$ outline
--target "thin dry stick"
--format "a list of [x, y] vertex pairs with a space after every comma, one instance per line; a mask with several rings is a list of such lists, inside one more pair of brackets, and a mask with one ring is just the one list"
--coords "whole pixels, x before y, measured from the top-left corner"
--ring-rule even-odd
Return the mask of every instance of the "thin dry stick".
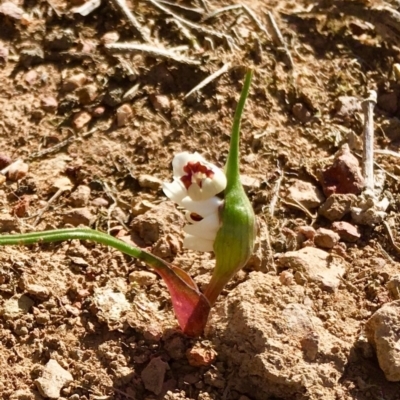
[[387, 221], [383, 221], [383, 224], [386, 230], [389, 237], [389, 239], [393, 248], [398, 252], [400, 253], [400, 245], [399, 247], [396, 243], [391, 229], [390, 226]]
[[283, 169], [279, 168], [280, 175], [273, 188], [273, 195], [270, 202], [269, 211], [270, 216], [273, 217], [275, 212], [275, 208], [279, 197], [280, 187], [284, 177], [284, 173]]
[[231, 66], [231, 63], [227, 62], [229, 63], [224, 64], [223, 67], [218, 70], [209, 76], [201, 82], [191, 90], [183, 97], [187, 98], [194, 93], [199, 90], [203, 88], [211, 82], [216, 79], [220, 76], [228, 71]]
[[269, 26], [270, 26], [272, 39], [274, 42], [278, 47], [278, 48], [282, 49], [285, 54], [285, 62], [288, 67], [292, 69], [294, 68], [294, 63], [290, 52], [286, 45], [285, 41], [272, 13], [269, 10], [266, 14]]
[[[271, 37], [267, 29], [266, 28], [258, 18], [252, 9], [250, 9], [247, 5], [243, 4], [241, 4], [241, 5], [243, 9], [246, 13], [253, 21], [256, 25], [260, 31], [261, 31], [265, 34], [268, 39], [272, 38]], [[286, 45], [285, 48], [287, 51]]]
[[198, 42], [195, 36], [190, 32], [188, 28], [184, 26], [181, 22], [175, 19], [172, 19], [172, 21], [177, 27], [181, 32], [184, 37], [192, 44], [193, 48], [197, 51], [201, 50], [201, 47]]
[[242, 9], [244, 7], [240, 4], [234, 4], [236, 5], [232, 5], [220, 8], [206, 15], [203, 19], [203, 21], [205, 21], [213, 18], [220, 14], [234, 10], [238, 9]]
[[149, 36], [146, 31], [138, 21], [127, 6], [125, 0], [110, 0], [115, 4], [116, 4], [118, 8], [122, 11], [129, 21], [134, 29], [136, 30], [139, 35], [141, 39], [147, 42], [151, 42], [151, 40]]
[[33, 223], [33, 227], [35, 227], [40, 221], [44, 213], [50, 208], [51, 204], [55, 202], [61, 195], [63, 193], [70, 189], [66, 188], [63, 188], [58, 189], [56, 193], [51, 197], [45, 206], [45, 207], [42, 208], [37, 215], [37, 216]]
[[212, 30], [208, 28], [205, 28], [186, 19], [173, 12], [173, 11], [162, 5], [155, 0], [148, 0], [151, 4], [160, 10], [169, 15], [190, 28], [195, 29], [204, 34], [216, 37], [220, 39], [225, 40], [229, 43], [233, 43], [233, 38], [229, 35]]
[[160, 57], [169, 59], [179, 63], [182, 63], [192, 65], [199, 65], [201, 61], [194, 60], [184, 57], [164, 48], [161, 48], [153, 46], [131, 42], [127, 42], [123, 43], [118, 43], [106, 44], [105, 48], [112, 51], [127, 52], [142, 52], [147, 53], [155, 57]]
[[374, 137], [374, 126], [373, 111], [377, 101], [377, 93], [373, 90], [368, 92], [368, 97], [361, 103], [364, 116], [363, 148], [363, 160], [362, 171], [364, 179], [364, 190], [373, 194], [374, 188], [374, 173], [373, 169], [374, 163], [374, 155], [373, 151]]
[[201, 5], [202, 5], [203, 9], [207, 12], [209, 12], [209, 7], [206, 1], [207, 0], [199, 0]]
[[388, 155], [398, 158], [400, 158], [400, 153], [391, 150], [385, 149], [379, 149], [374, 151], [376, 155], [377, 154]]

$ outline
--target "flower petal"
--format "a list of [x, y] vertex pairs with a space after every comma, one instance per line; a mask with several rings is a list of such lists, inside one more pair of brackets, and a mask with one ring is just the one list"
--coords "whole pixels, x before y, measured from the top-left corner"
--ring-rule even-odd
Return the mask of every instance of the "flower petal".
[[209, 240], [190, 235], [186, 235], [184, 238], [183, 242], [183, 246], [186, 248], [197, 251], [200, 251], [204, 252], [213, 251], [213, 246], [214, 242], [213, 240]]
[[188, 162], [201, 162], [201, 163], [205, 162], [205, 159], [198, 153], [181, 152], [181, 153], [176, 154], [172, 162], [173, 172], [174, 179], [175, 178], [180, 178], [185, 175], [184, 169], [182, 169], [186, 166]]
[[166, 182], [163, 183], [163, 191], [166, 196], [173, 201], [180, 205], [182, 205], [182, 200], [187, 196], [187, 192], [184, 186], [180, 180], [176, 179], [174, 179], [174, 181], [170, 183]]
[[217, 197], [213, 197], [206, 200], [200, 201], [194, 201], [187, 195], [181, 202], [180, 204], [189, 211], [197, 214], [204, 218], [209, 215], [214, 213], [218, 213], [219, 208], [224, 201]]
[[185, 233], [205, 239], [214, 241], [218, 230], [220, 226], [220, 222], [218, 213], [213, 213], [208, 216], [200, 221], [193, 224], [186, 225], [183, 229]]
[[213, 170], [214, 174], [213, 178], [208, 178], [204, 179], [202, 183], [203, 199], [205, 199], [214, 196], [219, 193], [223, 191], [226, 187], [227, 181], [226, 177], [222, 170], [214, 166]]

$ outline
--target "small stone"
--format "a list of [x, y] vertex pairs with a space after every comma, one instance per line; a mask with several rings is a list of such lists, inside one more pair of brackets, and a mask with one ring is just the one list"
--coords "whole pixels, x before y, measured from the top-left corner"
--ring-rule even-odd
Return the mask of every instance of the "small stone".
[[23, 14], [24, 14], [24, 10], [12, 2], [8, 2], [6, 1], [0, 5], [0, 14], [2, 14], [13, 19], [19, 20], [21, 19]]
[[116, 113], [117, 125], [119, 127], [121, 127], [126, 126], [133, 114], [132, 108], [127, 104], [123, 104], [117, 109]]
[[91, 194], [91, 190], [88, 186], [84, 185], [79, 185], [76, 189], [71, 195], [69, 199], [72, 206], [77, 207], [82, 207], [86, 206], [89, 202]]
[[158, 276], [153, 273], [148, 271], [134, 271], [129, 274], [129, 281], [132, 283], [136, 283], [140, 285], [141, 286], [146, 286], [146, 287], [150, 286], [154, 284], [158, 281], [157, 277]]
[[112, 369], [112, 372], [116, 382], [116, 385], [120, 386], [128, 384], [131, 381], [135, 375], [135, 370], [126, 366], [118, 365], [116, 367]]
[[364, 187], [364, 182], [358, 160], [350, 151], [348, 146], [346, 143], [336, 154], [333, 164], [325, 170], [320, 173], [320, 180], [323, 188], [324, 194], [328, 197], [333, 194], [353, 194], [357, 195], [361, 193]]
[[41, 395], [47, 398], [54, 399], [58, 399], [60, 396], [60, 392], [63, 387], [74, 380], [70, 372], [61, 367], [56, 360], [50, 359], [44, 368], [43, 372], [41, 377], [35, 380], [35, 383]]
[[77, 130], [80, 130], [91, 121], [92, 117], [89, 113], [85, 111], [81, 111], [74, 115], [72, 122], [73, 127]]
[[78, 88], [81, 88], [87, 81], [87, 76], [83, 73], [76, 73], [66, 78], [63, 86], [64, 90], [68, 91], [72, 91]]
[[160, 357], [157, 357], [152, 359], [149, 363], [144, 369], [141, 374], [141, 378], [146, 389], [152, 392], [157, 395], [161, 393], [164, 381], [165, 373], [169, 367], [167, 363], [163, 361]]
[[304, 104], [300, 103], [295, 103], [292, 108], [292, 112], [295, 118], [299, 121], [303, 123], [307, 122], [311, 119], [312, 115], [311, 113]]
[[28, 284], [24, 285], [24, 290], [31, 295], [41, 300], [45, 300], [49, 298], [50, 296], [50, 292], [48, 288], [44, 286], [39, 284], [27, 283]]
[[296, 180], [293, 184], [288, 190], [287, 200], [292, 201], [299, 202], [307, 208], [313, 208], [317, 207], [324, 201], [324, 197], [318, 188], [315, 187], [312, 183], [299, 180]]
[[338, 243], [340, 238], [338, 234], [332, 230], [323, 228], [319, 228], [316, 232], [316, 234], [314, 238], [314, 242], [317, 247], [328, 248], [326, 249], [331, 249]]
[[101, 197], [97, 197], [99, 198], [95, 198], [91, 203], [93, 206], [98, 207], [102, 207], [107, 208], [109, 204], [109, 202], [108, 200]]
[[18, 223], [16, 218], [11, 215], [7, 213], [3, 213], [5, 214], [0, 214], [0, 232], [8, 232], [16, 230], [18, 227]]
[[310, 361], [314, 361], [315, 360], [318, 353], [319, 341], [319, 337], [317, 333], [315, 332], [309, 332], [302, 338], [300, 343], [306, 359]]
[[179, 360], [183, 358], [184, 358], [186, 349], [186, 347], [184, 339], [180, 336], [172, 336], [174, 337], [170, 338], [165, 342], [164, 347], [170, 357], [175, 360]]
[[98, 94], [98, 90], [96, 85], [92, 84], [82, 87], [78, 92], [79, 100], [81, 104], [86, 105], [91, 103], [97, 98]]
[[357, 241], [361, 236], [357, 227], [347, 222], [343, 221], [336, 221], [338, 222], [333, 222], [332, 227], [333, 230], [338, 233], [341, 239], [347, 242], [348, 242], [352, 243]]
[[0, 154], [0, 170], [4, 169], [6, 167], [11, 164], [12, 161], [10, 157], [5, 154]]
[[103, 106], [99, 106], [95, 108], [92, 113], [93, 117], [97, 118], [101, 117], [104, 113], [105, 112], [105, 108]]
[[0, 186], [6, 182], [6, 177], [4, 175], [0, 174]]
[[186, 350], [186, 356], [190, 365], [194, 367], [210, 366], [211, 364], [215, 362], [217, 356], [217, 352], [211, 348], [206, 348], [196, 345], [190, 349]]
[[138, 177], [138, 182], [140, 186], [140, 187], [154, 190], [158, 190], [160, 189], [162, 185], [162, 181], [158, 178], [151, 175], [143, 174]]
[[150, 100], [155, 110], [159, 112], [164, 112], [169, 111], [170, 107], [170, 101], [168, 97], [164, 95], [156, 95], [152, 94], [154, 95], [150, 95]]
[[346, 119], [350, 117], [353, 118], [354, 114], [357, 112], [361, 112], [362, 109], [360, 100], [353, 96], [341, 96], [336, 100], [335, 104], [336, 116], [341, 117]]
[[35, 316], [37, 324], [46, 325], [50, 320], [50, 314], [47, 312], [40, 312]]
[[24, 77], [25, 82], [32, 86], [32, 85], [36, 83], [38, 76], [37, 72], [35, 70], [31, 70], [27, 72]]
[[298, 232], [306, 237], [306, 239], [310, 239], [313, 240], [315, 236], [316, 232], [316, 231], [313, 227], [309, 226], [300, 226], [297, 230]]
[[102, 44], [110, 44], [114, 43], [118, 41], [120, 37], [119, 33], [115, 31], [111, 31], [106, 33], [101, 37], [101, 39], [100, 40]]
[[357, 197], [355, 195], [347, 194], [332, 194], [319, 209], [319, 214], [323, 216], [331, 221], [337, 221], [343, 218], [347, 214], [351, 211], [352, 205], [357, 201]]
[[[296, 251], [288, 252], [282, 255], [277, 259], [277, 263], [279, 266], [301, 272], [308, 280], [318, 283], [325, 291], [333, 292], [338, 288], [341, 282], [340, 278], [343, 277], [347, 267], [345, 261], [340, 257], [333, 257], [327, 252], [317, 248], [310, 247], [306, 247]], [[295, 273], [294, 277], [297, 283], [296, 274]]]
[[71, 181], [68, 177], [59, 177], [54, 181], [49, 190], [49, 193], [55, 193], [60, 190], [67, 191], [71, 190], [73, 186], [73, 185]]
[[396, 93], [394, 92], [389, 92], [391, 93], [386, 93], [379, 95], [377, 101], [378, 107], [390, 114], [395, 114], [397, 110], [398, 106], [398, 97]]
[[91, 212], [88, 208], [77, 208], [69, 211], [64, 214], [63, 219], [64, 224], [69, 224], [75, 226], [81, 225], [90, 226], [94, 219], [94, 217]]
[[394, 275], [387, 283], [387, 288], [389, 291], [391, 298], [398, 300], [400, 299], [400, 275]]
[[279, 279], [283, 286], [284, 285], [289, 286], [293, 284], [294, 280], [294, 278], [293, 274], [289, 271], [285, 270], [287, 271], [282, 271], [279, 276]]
[[14, 181], [18, 181], [24, 178], [27, 174], [29, 170], [29, 165], [20, 160], [8, 166], [7, 176], [9, 180]]
[[58, 101], [52, 96], [45, 96], [41, 98], [41, 106], [44, 111], [49, 112], [54, 112], [57, 110], [58, 106]]
[[16, 295], [5, 301], [0, 308], [0, 315], [6, 320], [15, 320], [22, 314], [28, 313], [31, 308], [34, 304], [34, 302], [31, 298], [26, 295]]
[[376, 351], [379, 364], [380, 367], [384, 373], [387, 380], [392, 382], [396, 382], [400, 381], [400, 362], [399, 339], [399, 335], [398, 331], [400, 324], [400, 299], [389, 303], [384, 304], [379, 310], [375, 312], [367, 322], [365, 328], [365, 332], [369, 342], [370, 342]]

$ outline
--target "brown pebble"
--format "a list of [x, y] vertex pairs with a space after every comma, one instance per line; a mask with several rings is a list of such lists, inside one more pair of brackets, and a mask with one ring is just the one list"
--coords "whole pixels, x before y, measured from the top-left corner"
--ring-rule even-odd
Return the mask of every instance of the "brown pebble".
[[69, 200], [70, 200], [71, 205], [74, 207], [83, 207], [87, 205], [90, 199], [91, 191], [89, 187], [85, 185], [79, 185], [76, 189], [71, 195]]
[[152, 94], [154, 95], [150, 95], [150, 100], [155, 110], [159, 112], [164, 112], [169, 111], [170, 107], [170, 101], [168, 97], [164, 95], [156, 95]]
[[317, 247], [331, 249], [338, 243], [340, 238], [338, 234], [332, 230], [323, 228], [319, 228], [316, 232], [316, 234], [314, 238], [314, 242]]
[[105, 112], [105, 108], [103, 106], [99, 106], [94, 109], [92, 113], [93, 117], [97, 118], [101, 117], [104, 113]]
[[4, 169], [6, 167], [11, 164], [11, 160], [12, 161], [10, 157], [4, 154], [0, 154], [0, 170]]
[[72, 123], [75, 129], [77, 130], [81, 130], [83, 127], [89, 123], [92, 117], [89, 113], [85, 111], [81, 111], [74, 115]]
[[88, 208], [77, 208], [69, 211], [64, 214], [63, 219], [64, 224], [70, 224], [74, 226], [82, 225], [89, 226], [92, 222], [94, 218], [92, 214]]
[[389, 92], [391, 93], [386, 93], [379, 95], [377, 101], [378, 107], [387, 112], [390, 114], [392, 114], [396, 113], [398, 106], [398, 98], [397, 93], [393, 92]]
[[340, 238], [345, 241], [350, 242], [356, 242], [361, 236], [357, 227], [347, 222], [343, 221], [337, 221], [332, 224], [332, 229], [339, 234]]
[[46, 96], [41, 98], [41, 106], [44, 111], [49, 112], [54, 112], [57, 110], [58, 106], [58, 101], [52, 96]]
[[83, 86], [87, 81], [87, 76], [83, 73], [78, 73], [70, 76], [65, 79], [63, 87], [65, 91], [72, 91]]
[[101, 197], [99, 197], [95, 199], [90, 203], [94, 206], [97, 207], [103, 207], [107, 208], [109, 204], [108, 200]]
[[295, 118], [299, 121], [303, 123], [304, 123], [308, 122], [311, 118], [312, 116], [311, 112], [307, 109], [305, 105], [301, 103], [295, 103], [292, 108], [292, 112]]
[[116, 113], [117, 125], [118, 127], [122, 127], [126, 125], [133, 114], [132, 108], [127, 104], [123, 104], [117, 109]]
[[194, 367], [208, 366], [212, 364], [215, 360], [217, 356], [216, 351], [210, 348], [206, 348], [196, 345], [192, 348], [187, 350], [186, 356], [190, 365]]
[[29, 84], [30, 85], [34, 85], [32, 84], [36, 83], [38, 75], [36, 71], [35, 70], [31, 70], [26, 73], [24, 78], [25, 82]]
[[114, 43], [118, 41], [120, 37], [119, 33], [115, 31], [111, 31], [106, 33], [101, 37], [101, 39], [100, 40], [102, 44], [110, 44]]
[[140, 187], [145, 188], [156, 190], [160, 189], [162, 184], [162, 181], [158, 178], [151, 175], [143, 174], [138, 177], [138, 182]]
[[18, 181], [25, 177], [27, 174], [29, 170], [29, 165], [25, 163], [21, 160], [18, 160], [12, 164], [8, 167], [7, 176], [9, 180], [14, 181]]
[[98, 90], [96, 85], [92, 84], [82, 87], [78, 92], [79, 100], [81, 104], [86, 105], [91, 103], [97, 98], [98, 94]]

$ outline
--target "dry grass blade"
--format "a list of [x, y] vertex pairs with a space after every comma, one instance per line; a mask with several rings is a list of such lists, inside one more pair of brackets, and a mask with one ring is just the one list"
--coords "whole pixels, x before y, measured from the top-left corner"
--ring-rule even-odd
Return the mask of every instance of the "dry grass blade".
[[389, 239], [393, 248], [399, 253], [400, 253], [400, 246], [397, 245], [394, 238], [392, 231], [388, 222], [387, 221], [383, 221], [383, 224], [387, 233], [389, 237]]
[[[243, 4], [241, 6], [245, 12], [249, 17], [255, 24], [258, 28], [261, 31], [265, 34], [267, 38], [270, 38], [271, 37], [267, 29], [266, 28], [258, 18], [252, 9], [250, 9], [247, 5]], [[287, 51], [286, 47], [285, 45], [285, 48]]]
[[272, 39], [278, 48], [279, 48], [284, 52], [285, 56], [285, 63], [289, 68], [293, 69], [294, 67], [294, 63], [290, 52], [286, 45], [285, 41], [272, 13], [269, 10], [266, 14], [268, 22], [271, 32]]
[[227, 63], [223, 65], [224, 66], [209, 76], [201, 82], [191, 90], [183, 97], [187, 98], [191, 95], [197, 91], [201, 89], [220, 76], [228, 71], [231, 66], [231, 63]]
[[130, 42], [124, 43], [114, 43], [105, 45], [105, 48], [111, 51], [122, 52], [143, 52], [155, 57], [159, 57], [166, 58], [173, 61], [186, 64], [193, 65], [200, 65], [200, 61], [190, 59], [182, 56], [164, 48], [161, 48], [149, 45], [142, 44]]
[[205, 21], [213, 18], [223, 13], [239, 9], [243, 9], [243, 6], [240, 4], [234, 4], [236, 5], [232, 5], [220, 8], [206, 15], [203, 19], [203, 21]]
[[178, 15], [174, 12], [161, 4], [155, 0], [146, 0], [160, 10], [169, 15], [190, 28], [194, 29], [204, 34], [212, 36], [228, 42], [233, 42], [233, 38], [230, 36], [202, 26], [192, 22]]
[[151, 42], [151, 40], [149, 36], [145, 30], [127, 6], [125, 0], [111, 0], [124, 14], [125, 15], [132, 26], [137, 32], [142, 40], [146, 41], [147, 42]]

